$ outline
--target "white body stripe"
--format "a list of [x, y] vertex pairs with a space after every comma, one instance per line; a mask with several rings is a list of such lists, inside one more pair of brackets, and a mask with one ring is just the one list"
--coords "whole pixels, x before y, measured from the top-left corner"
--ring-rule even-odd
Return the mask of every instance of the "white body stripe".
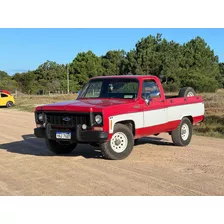
[[161, 124], [167, 123], [167, 108], [163, 108], [165, 109], [159, 109], [148, 111], [143, 111], [144, 117], [144, 123], [143, 127], [153, 126]]
[[187, 104], [178, 106], [174, 106], [162, 109], [152, 110], [133, 113], [123, 114], [114, 116], [109, 118], [109, 120], [112, 120], [112, 126], [110, 128], [109, 133], [113, 133], [114, 126], [117, 122], [127, 120], [133, 120], [135, 124], [135, 129], [141, 128], [164, 124], [171, 121], [180, 120], [184, 117], [187, 116], [191, 116], [193, 117], [200, 116], [204, 115], [204, 103], [196, 103], [194, 104]]
[[168, 117], [167, 115], [168, 121], [181, 120], [184, 116], [188, 116], [191, 115], [193, 117], [204, 115], [204, 104], [202, 103], [197, 103], [193, 104], [189, 104], [172, 107], [169, 107], [168, 110]]
[[129, 120], [133, 120], [135, 124], [135, 128], [138, 129], [138, 128], [142, 128], [144, 124], [143, 112], [138, 112], [136, 113], [131, 113], [118, 115], [111, 117], [110, 116], [110, 120], [112, 120], [112, 126], [110, 130], [109, 129], [109, 133], [113, 133], [113, 131], [115, 123], [119, 122], [120, 121]]

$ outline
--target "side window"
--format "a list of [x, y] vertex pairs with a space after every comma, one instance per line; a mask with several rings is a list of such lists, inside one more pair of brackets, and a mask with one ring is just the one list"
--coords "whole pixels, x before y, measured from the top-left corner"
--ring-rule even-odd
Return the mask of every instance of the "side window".
[[4, 98], [4, 97], [8, 97], [8, 95], [1, 93], [1, 97]]
[[156, 91], [160, 91], [157, 84], [154, 80], [147, 80], [143, 82], [142, 91], [142, 98], [144, 99], [148, 96], [153, 92]]

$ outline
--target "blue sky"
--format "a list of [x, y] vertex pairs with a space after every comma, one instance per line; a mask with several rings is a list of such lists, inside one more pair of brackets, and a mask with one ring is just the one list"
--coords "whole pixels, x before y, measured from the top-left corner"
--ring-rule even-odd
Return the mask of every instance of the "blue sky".
[[98, 56], [104, 55], [109, 50], [123, 49], [127, 51], [134, 48], [138, 40], [149, 35], [156, 35], [156, 33], [162, 33], [163, 37], [169, 40], [173, 40], [179, 43], [184, 43], [197, 36], [201, 36], [215, 52], [221, 62], [224, 62], [224, 29], [189, 29], [185, 28], [181, 29], [150, 29], [133, 29], [114, 29], [110, 28], [106, 29], [75, 29], [0, 29], [0, 69], [11, 75], [17, 72], [21, 72], [36, 69], [41, 64], [48, 60], [55, 61], [60, 64], [70, 62], [74, 59], [78, 52], [91, 50]]

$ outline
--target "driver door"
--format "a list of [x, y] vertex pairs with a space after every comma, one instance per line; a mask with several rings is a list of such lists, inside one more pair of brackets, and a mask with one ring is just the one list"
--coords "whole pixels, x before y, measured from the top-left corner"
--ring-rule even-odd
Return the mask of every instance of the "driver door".
[[150, 93], [157, 91], [160, 92], [160, 90], [157, 84], [154, 79], [148, 79], [150, 80], [145, 80], [143, 81], [142, 90], [142, 95], [141, 95], [144, 100], [148, 97], [149, 97], [149, 104], [145, 103], [143, 109], [143, 116], [144, 122], [143, 120], [145, 132], [147, 135], [159, 133], [164, 131], [167, 121], [167, 109], [166, 102], [161, 98], [161, 94], [156, 98], [150, 98]]

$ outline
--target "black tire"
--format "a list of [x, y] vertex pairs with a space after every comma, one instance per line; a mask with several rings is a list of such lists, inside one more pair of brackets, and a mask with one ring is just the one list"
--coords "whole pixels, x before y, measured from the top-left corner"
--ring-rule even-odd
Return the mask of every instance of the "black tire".
[[137, 145], [139, 138], [135, 139], [134, 140], [134, 145]]
[[72, 143], [62, 142], [58, 142], [54, 140], [46, 139], [45, 140], [46, 144], [49, 150], [54, 153], [57, 154], [68, 154], [70, 153], [76, 148], [77, 144], [78, 143]]
[[179, 97], [186, 97], [195, 96], [196, 94], [195, 90], [191, 87], [184, 87], [180, 89], [179, 93]]
[[[114, 135], [113, 133], [114, 138], [116, 133], [117, 134], [119, 138], [119, 131], [124, 136], [126, 136], [127, 142], [123, 144], [127, 144], [126, 148], [121, 152], [117, 152], [110, 146], [114, 144], [114, 148], [115, 147], [119, 148], [120, 146], [120, 144], [122, 148], [122, 142], [118, 143], [119, 145], [115, 145], [117, 143], [112, 142], [113, 136], [112, 139], [111, 140], [104, 143], [101, 143], [100, 146], [101, 151], [104, 158], [114, 160], [119, 160], [124, 159], [129, 156], [132, 150], [134, 145], [134, 141], [133, 134], [129, 127], [125, 126], [127, 125], [120, 124], [116, 124], [114, 128]], [[119, 141], [121, 139], [118, 139], [118, 140]]]
[[12, 101], [8, 101], [6, 104], [6, 107], [9, 108], [13, 106], [13, 102]]
[[[171, 136], [172, 136], [172, 140], [174, 144], [174, 145], [179, 146], [186, 146], [190, 143], [192, 136], [192, 125], [191, 121], [187, 118], [183, 118], [176, 130], [172, 131]], [[185, 137], [183, 137], [184, 131], [184, 125], [185, 127], [185, 133], [186, 133]], [[188, 132], [186, 130], [186, 125], [188, 128]], [[186, 134], [188, 133], [188, 135]]]

